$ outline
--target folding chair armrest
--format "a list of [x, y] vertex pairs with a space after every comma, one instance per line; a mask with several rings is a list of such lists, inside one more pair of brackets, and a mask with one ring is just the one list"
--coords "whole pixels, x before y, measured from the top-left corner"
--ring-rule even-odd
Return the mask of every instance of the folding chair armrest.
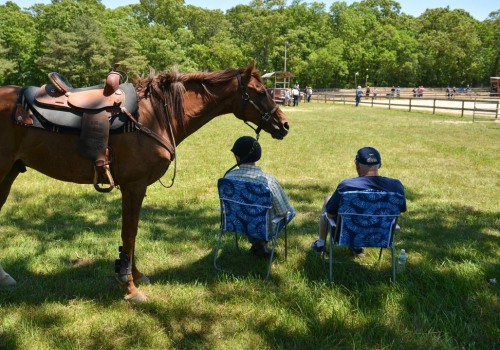
[[328, 223], [330, 227], [335, 228], [336, 226], [336, 220], [333, 218], [329, 218], [331, 217], [326, 216]]
[[286, 213], [286, 216], [277, 216], [272, 219], [272, 223], [274, 224], [278, 224], [279, 223], [284, 219], [285, 219], [287, 223], [291, 221], [295, 216], [295, 211], [293, 210], [291, 210]]
[[273, 218], [272, 221], [273, 224], [277, 224], [283, 220], [287, 219], [285, 218], [287, 217], [283, 217], [277, 216]]

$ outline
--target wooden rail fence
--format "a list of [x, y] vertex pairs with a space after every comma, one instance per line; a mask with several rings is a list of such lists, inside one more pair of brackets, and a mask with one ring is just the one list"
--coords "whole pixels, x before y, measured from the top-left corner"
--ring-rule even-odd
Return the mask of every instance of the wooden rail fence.
[[[394, 108], [405, 109], [411, 112], [413, 110], [432, 110], [433, 115], [438, 111], [446, 111], [461, 115], [462, 118], [465, 115], [472, 115], [473, 120], [489, 118], [492, 119], [498, 119], [499, 114], [500, 98], [479, 97], [466, 97], [458, 96], [458, 98], [441, 98], [437, 97], [431, 98], [425, 97], [413, 97], [412, 94], [406, 96], [401, 93], [400, 97], [379, 95], [375, 96], [362, 96], [360, 104], [362, 105], [386, 107], [390, 109]], [[355, 104], [355, 94], [329, 93], [314, 93], [311, 97], [311, 102]]]

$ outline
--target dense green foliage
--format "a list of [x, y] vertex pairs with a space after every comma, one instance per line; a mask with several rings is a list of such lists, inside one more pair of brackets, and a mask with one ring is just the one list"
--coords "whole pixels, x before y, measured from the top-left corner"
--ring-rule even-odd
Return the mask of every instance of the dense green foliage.
[[160, 71], [175, 65], [183, 71], [215, 70], [246, 65], [251, 58], [256, 58], [261, 71], [279, 71], [284, 69], [285, 45], [287, 41], [287, 70], [293, 72], [302, 86], [309, 85], [319, 88], [353, 87], [356, 76], [359, 83], [381, 86], [399, 85], [404, 86], [488, 85], [489, 76], [499, 76], [500, 54], [500, 11], [494, 11], [483, 21], [476, 20], [463, 10], [444, 8], [429, 9], [417, 18], [403, 13], [398, 2], [391, 0], [364, 0], [348, 5], [344, 2], [334, 2], [328, 10], [322, 2], [307, 3], [301, 0], [293, 0], [288, 6], [286, 0], [253, 0], [250, 5], [237, 5], [224, 13], [219, 10], [209, 10], [185, 4], [183, 0], [141, 0], [140, 4], [108, 9], [98, 0], [53, 0], [50, 5], [38, 4], [23, 10], [12, 1], [0, 6], [0, 84], [40, 84], [46, 82], [46, 73], [57, 69], [76, 85], [100, 83], [114, 62], [121, 62], [121, 69], [127, 71], [131, 77], [147, 73], [149, 65]]

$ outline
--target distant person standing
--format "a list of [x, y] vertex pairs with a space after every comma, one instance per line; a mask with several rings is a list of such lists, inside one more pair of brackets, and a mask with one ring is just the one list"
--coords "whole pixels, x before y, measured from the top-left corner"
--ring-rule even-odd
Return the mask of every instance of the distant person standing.
[[356, 107], [358, 107], [361, 100], [361, 98], [363, 94], [363, 90], [362, 90], [361, 86], [358, 86], [357, 90], [356, 91], [355, 102], [356, 100]]
[[371, 89], [370, 91], [370, 86], [367, 86], [366, 89], [366, 94], [365, 92], [367, 98], [368, 97], [370, 96]]
[[286, 90], [285, 88], [285, 105], [288, 106], [290, 105], [291, 96], [290, 91], [291, 90], [287, 88]]
[[299, 102], [300, 91], [299, 90], [297, 86], [299, 85], [297, 83], [296, 85], [292, 90], [293, 102], [293, 106], [298, 106]]

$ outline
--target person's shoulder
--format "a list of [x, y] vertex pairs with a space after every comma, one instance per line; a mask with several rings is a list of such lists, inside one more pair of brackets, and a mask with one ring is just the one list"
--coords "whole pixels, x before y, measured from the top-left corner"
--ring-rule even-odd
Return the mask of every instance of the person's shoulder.
[[383, 177], [384, 181], [386, 182], [390, 189], [395, 191], [404, 192], [404, 186], [402, 182], [398, 179], [389, 177]]
[[383, 179], [385, 181], [395, 183], [401, 183], [401, 181], [399, 179], [390, 177], [383, 176], [379, 176], [379, 178]]
[[352, 185], [353, 184], [355, 184], [359, 182], [360, 177], [355, 177], [351, 178], [347, 178], [340, 181], [337, 187], [340, 188]]
[[262, 176], [266, 178], [266, 179], [271, 180], [277, 183], [278, 183], [278, 180], [277, 179], [273, 174], [262, 171], [261, 177]]

